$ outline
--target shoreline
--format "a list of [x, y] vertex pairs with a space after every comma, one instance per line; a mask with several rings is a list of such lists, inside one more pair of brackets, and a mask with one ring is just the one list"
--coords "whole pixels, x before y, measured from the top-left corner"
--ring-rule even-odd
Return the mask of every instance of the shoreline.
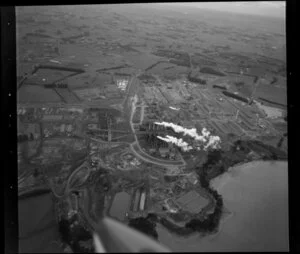
[[[216, 237], [222, 230], [223, 229], [223, 225], [231, 219], [235, 217], [235, 212], [230, 210], [224, 206], [224, 210], [227, 210], [222, 212], [222, 216], [219, 223], [219, 226], [216, 233], [209, 234], [203, 237], [208, 237], [212, 239]], [[256, 166], [254, 165], [264, 162], [286, 162], [287, 164], [287, 160], [263, 160], [259, 159], [261, 160], [253, 160], [253, 161], [237, 163], [237, 164], [228, 168], [228, 169], [229, 170], [213, 179], [211, 181], [217, 180], [217, 178], [220, 178], [224, 176], [224, 174], [229, 173], [229, 174], [232, 173], [231, 170], [241, 166], [248, 166], [248, 164], [252, 164], [252, 166]], [[225, 214], [228, 214], [227, 217]]]
[[235, 216], [235, 213], [229, 210], [225, 207], [226, 211], [225, 210], [222, 214], [221, 220], [220, 218], [219, 226], [215, 233], [208, 234], [202, 237], [203, 238], [207, 237], [211, 239], [211, 240], [218, 236], [221, 232], [225, 223], [229, 221], [229, 220]]
[[[232, 175], [235, 174], [235, 170], [242, 166], [245, 167], [249, 166], [251, 163], [251, 166], [254, 166], [260, 163], [265, 162], [265, 163], [270, 162], [284, 162], [288, 163], [288, 160], [268, 160], [256, 159], [258, 160], [254, 160], [245, 162], [240, 162], [234, 165], [229, 167], [227, 171], [217, 176], [210, 180], [210, 182], [211, 186], [215, 189], [218, 189], [219, 186], [214, 186], [214, 182], [225, 176], [226, 174], [230, 176], [234, 176]], [[222, 185], [223, 186], [225, 183]]]
[[[159, 223], [161, 227], [165, 228], [168, 232], [172, 234], [172, 233], [181, 238], [187, 238], [197, 234], [198, 235], [202, 238], [208, 237], [213, 239], [214, 238], [222, 231], [223, 227], [223, 225], [231, 219], [235, 217], [235, 213], [227, 208], [223, 205], [221, 217], [217, 227], [214, 232], [199, 232], [196, 230], [191, 231], [193, 232], [182, 233], [185, 229], [187, 230], [186, 226], [182, 227], [178, 227], [176, 224], [176, 228], [181, 231], [181, 233], [178, 231], [177, 233], [175, 228], [172, 229], [168, 227], [169, 226], [162, 224], [159, 219], [156, 223]], [[246, 167], [251, 164], [253, 166], [262, 162], [287, 162], [287, 160], [266, 160], [258, 159], [260, 160], [255, 160], [244, 162], [240, 162], [228, 168], [227, 171], [217, 176], [209, 181], [209, 187], [215, 190], [219, 189], [217, 187], [213, 186], [213, 181], [219, 179], [217, 178], [224, 177], [225, 173], [229, 174], [232, 173], [232, 170], [238, 168], [242, 166], [246, 166]], [[167, 219], [168, 223], [173, 224], [173, 223]]]

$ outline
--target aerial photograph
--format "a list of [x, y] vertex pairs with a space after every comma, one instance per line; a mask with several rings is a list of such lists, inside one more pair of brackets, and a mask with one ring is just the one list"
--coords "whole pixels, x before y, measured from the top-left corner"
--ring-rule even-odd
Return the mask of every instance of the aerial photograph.
[[172, 252], [248, 252], [289, 251], [287, 92], [286, 53], [286, 3], [282, 1], [256, 2], [217, 2], [74, 5], [20, 6], [15, 8], [16, 13], [18, 184], [19, 253], [84, 253], [107, 252], [153, 252], [162, 250]]

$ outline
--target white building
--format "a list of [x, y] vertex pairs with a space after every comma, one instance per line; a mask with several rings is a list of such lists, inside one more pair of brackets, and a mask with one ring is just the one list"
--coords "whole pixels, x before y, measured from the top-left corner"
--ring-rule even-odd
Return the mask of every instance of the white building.
[[146, 193], [144, 191], [141, 195], [140, 202], [140, 210], [143, 211], [144, 209], [146, 197]]

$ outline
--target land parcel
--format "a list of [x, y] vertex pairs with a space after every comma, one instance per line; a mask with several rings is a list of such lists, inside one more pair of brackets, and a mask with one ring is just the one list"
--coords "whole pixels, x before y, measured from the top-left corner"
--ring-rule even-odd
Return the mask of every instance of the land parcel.
[[203, 197], [195, 191], [191, 191], [176, 200], [177, 204], [184, 210], [186, 210], [192, 213], [198, 213], [207, 205], [209, 201], [205, 198]]

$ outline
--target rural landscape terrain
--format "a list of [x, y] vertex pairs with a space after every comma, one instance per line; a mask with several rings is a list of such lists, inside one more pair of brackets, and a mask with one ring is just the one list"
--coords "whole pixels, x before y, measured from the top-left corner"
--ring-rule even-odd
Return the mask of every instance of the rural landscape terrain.
[[[257, 160], [287, 160], [287, 109], [286, 86], [285, 23], [275, 18], [250, 16], [178, 7], [163, 8], [155, 4], [130, 4], [124, 5], [17, 7], [17, 72], [18, 170], [19, 200], [43, 193], [51, 193], [52, 208], [59, 231], [59, 236], [49, 233], [60, 248], [66, 252], [94, 252], [92, 233], [100, 219], [107, 215], [159, 240], [157, 229], [158, 225], [167, 229], [170, 234], [185, 237], [196, 233], [203, 237], [217, 232], [221, 220], [228, 214], [221, 195], [210, 185], [210, 181], [237, 164]], [[27, 223], [20, 214], [19, 221], [25, 221], [26, 226], [20, 226], [20, 250], [31, 253], [32, 243], [41, 244], [36, 235], [26, 228]], [[39, 237], [53, 228], [38, 222], [35, 229]]]

